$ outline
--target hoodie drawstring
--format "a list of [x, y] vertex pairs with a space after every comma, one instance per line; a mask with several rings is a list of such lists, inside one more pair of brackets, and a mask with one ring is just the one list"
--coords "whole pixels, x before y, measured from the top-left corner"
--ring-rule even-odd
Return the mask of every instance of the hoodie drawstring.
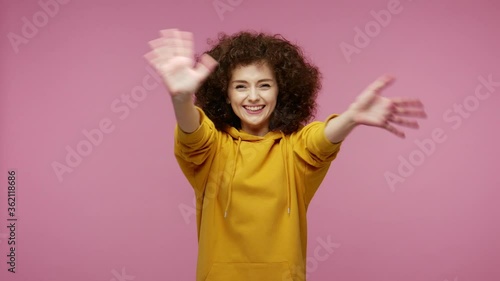
[[230, 179], [228, 188], [227, 201], [225, 210], [224, 214], [224, 218], [226, 218], [228, 213], [229, 207], [231, 202], [232, 192], [232, 188], [233, 182], [235, 175], [238, 157], [239, 155], [240, 146], [241, 142], [241, 137], [238, 137], [236, 152], [235, 161], [234, 161], [232, 174]]
[[291, 189], [289, 181], [288, 159], [287, 140], [286, 142], [285, 136], [283, 132], [281, 132], [282, 136], [281, 140], [283, 144], [282, 143], [281, 149], [282, 151], [284, 164], [286, 181], [287, 191], [287, 209], [288, 215], [290, 215], [291, 209]]

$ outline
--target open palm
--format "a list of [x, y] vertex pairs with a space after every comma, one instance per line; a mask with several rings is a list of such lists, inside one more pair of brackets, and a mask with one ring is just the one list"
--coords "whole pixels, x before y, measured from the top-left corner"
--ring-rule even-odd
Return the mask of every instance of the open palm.
[[378, 127], [383, 128], [401, 137], [405, 136], [404, 132], [393, 126], [392, 123], [411, 128], [419, 128], [418, 123], [410, 117], [417, 117], [422, 118], [427, 117], [423, 109], [423, 105], [420, 100], [409, 98], [389, 98], [381, 96], [381, 91], [390, 85], [395, 79], [390, 76], [386, 75], [379, 78], [365, 89], [356, 99], [349, 109], [353, 117], [354, 121], [358, 124]]
[[189, 32], [178, 31], [177, 29], [169, 29], [160, 31], [161, 37], [157, 39], [150, 41], [149, 44], [153, 50], [148, 53], [144, 56], [160, 75], [171, 95], [174, 96], [194, 93], [213, 70], [216, 67], [217, 63], [212, 57], [206, 54], [202, 55], [199, 62], [195, 65], [195, 61], [193, 55], [193, 35]]

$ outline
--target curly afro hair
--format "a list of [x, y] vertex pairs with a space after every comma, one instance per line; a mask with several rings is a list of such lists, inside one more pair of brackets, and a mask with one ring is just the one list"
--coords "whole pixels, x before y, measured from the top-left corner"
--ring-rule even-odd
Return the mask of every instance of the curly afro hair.
[[227, 126], [231, 126], [241, 130], [241, 122], [232, 109], [231, 105], [227, 103], [228, 91], [228, 86], [233, 70], [240, 66], [245, 66], [255, 63], [266, 63], [273, 69], [278, 85], [278, 94], [276, 106], [270, 118], [269, 126], [270, 131], [281, 131], [286, 134], [290, 134], [298, 130], [313, 118], [316, 111], [316, 98], [321, 86], [321, 74], [316, 66], [307, 61], [300, 47], [290, 42], [279, 34], [273, 35], [251, 31], [242, 31], [233, 35], [228, 35], [220, 32], [217, 41], [208, 40], [208, 44], [212, 47], [207, 53], [220, 63], [195, 94], [196, 99], [195, 104], [204, 110], [208, 118], [212, 120], [218, 130], [223, 130]]

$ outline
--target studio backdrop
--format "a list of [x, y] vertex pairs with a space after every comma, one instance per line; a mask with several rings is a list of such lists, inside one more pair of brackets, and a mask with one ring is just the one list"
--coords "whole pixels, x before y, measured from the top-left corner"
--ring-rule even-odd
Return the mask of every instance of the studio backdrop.
[[366, 0], [362, 1], [206, 0], [175, 1], [169, 0], [128, 1], [46, 0], [14, 1], [0, 0], [0, 170], [2, 175], [0, 189], [0, 281], [132, 281], [194, 280], [197, 254], [196, 212], [193, 190], [179, 168], [173, 153], [173, 136], [175, 121], [169, 94], [156, 74], [142, 56], [151, 50], [147, 42], [158, 37], [161, 29], [176, 28], [194, 33], [196, 54], [201, 54], [209, 48], [208, 39], [215, 40], [221, 31], [230, 34], [243, 30], [252, 30], [281, 35], [302, 47], [305, 54], [322, 72], [322, 88], [318, 98], [317, 120], [323, 120], [332, 113], [342, 113], [368, 84], [384, 73], [395, 75], [397, 81], [382, 95], [420, 98], [429, 117], [421, 121], [419, 130], [406, 129], [406, 139], [400, 139], [382, 130], [369, 127], [355, 129], [345, 141], [326, 178], [313, 199], [308, 212], [307, 280], [500, 281], [500, 180], [498, 168], [500, 135], [499, 131], [500, 79], [499, 51], [500, 1]]

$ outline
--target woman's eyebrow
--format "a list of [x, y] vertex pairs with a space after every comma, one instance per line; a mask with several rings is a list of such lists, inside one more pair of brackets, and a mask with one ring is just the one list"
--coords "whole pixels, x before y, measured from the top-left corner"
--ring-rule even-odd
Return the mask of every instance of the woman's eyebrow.
[[[257, 83], [264, 82], [271, 82], [275, 81], [272, 79], [268, 79], [268, 78], [266, 79], [261, 79], [257, 81]], [[248, 83], [248, 81], [244, 80], [235, 80], [231, 81], [231, 83]]]

